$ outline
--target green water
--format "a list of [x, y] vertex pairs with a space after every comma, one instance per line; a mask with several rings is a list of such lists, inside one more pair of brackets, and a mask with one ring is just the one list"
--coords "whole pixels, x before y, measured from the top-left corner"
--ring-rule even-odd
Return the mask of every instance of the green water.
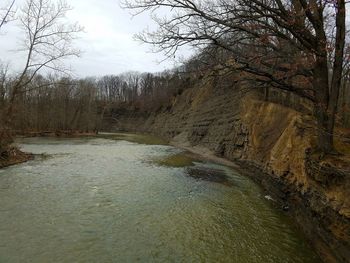
[[39, 154], [46, 153], [45, 157], [37, 157], [34, 161], [0, 170], [0, 262], [234, 262], [238, 263], [253, 262], [295, 262], [306, 263], [319, 261], [287, 218], [273, 207], [254, 183], [230, 168], [206, 162], [195, 163], [198, 169], [214, 169], [226, 175], [231, 184], [218, 183], [187, 176], [187, 167], [174, 167], [163, 165], [152, 161], [178, 154], [180, 150], [164, 145], [148, 145], [119, 140], [110, 140], [104, 134], [103, 138], [70, 139], [36, 138], [22, 140], [20, 145], [23, 150]]

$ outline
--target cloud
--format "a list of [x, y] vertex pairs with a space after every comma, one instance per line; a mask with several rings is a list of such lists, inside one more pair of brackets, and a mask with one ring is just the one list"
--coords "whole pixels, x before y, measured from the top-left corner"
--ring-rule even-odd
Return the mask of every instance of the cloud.
[[[175, 65], [174, 61], [166, 61], [159, 64], [159, 61], [164, 60], [164, 56], [158, 53], [150, 53], [151, 47], [140, 43], [134, 40], [134, 34], [140, 32], [147, 27], [150, 28], [155, 28], [154, 23], [148, 15], [144, 14], [136, 17], [132, 17], [127, 10], [121, 9], [119, 0], [71, 0], [67, 2], [73, 9], [68, 13], [67, 18], [73, 22], [77, 22], [84, 27], [84, 31], [76, 42], [76, 47], [82, 51], [82, 56], [78, 59], [74, 58], [66, 61], [66, 64], [70, 66], [75, 74], [81, 77], [88, 76], [98, 76], [108, 74], [117, 74], [126, 71], [154, 72], [173, 67]], [[11, 52], [10, 50], [19, 45], [19, 40], [22, 36], [21, 31], [16, 27], [15, 22], [12, 25], [8, 26], [0, 37], [0, 55], [3, 60], [11, 62], [11, 66], [19, 69], [23, 63], [24, 55], [17, 52]]]
[[134, 71], [160, 71], [174, 66], [174, 61], [166, 61], [160, 64], [159, 62], [164, 60], [164, 56], [150, 52], [151, 47], [140, 43], [134, 40], [134, 34], [140, 32], [146, 28], [156, 28], [149, 16], [143, 15], [132, 17], [127, 10], [120, 8], [120, 1], [112, 0], [96, 1], [98, 0], [73, 0], [69, 2], [74, 9], [70, 15], [70, 19], [78, 21], [85, 29], [78, 45], [83, 52], [81, 59], [72, 62], [73, 68], [77, 68], [80, 75], [98, 75], [118, 73], [131, 70]]

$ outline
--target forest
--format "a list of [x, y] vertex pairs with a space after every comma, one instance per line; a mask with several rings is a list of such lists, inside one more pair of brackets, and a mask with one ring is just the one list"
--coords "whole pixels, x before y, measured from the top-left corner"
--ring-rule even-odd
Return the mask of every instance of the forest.
[[90, 77], [78, 80], [70, 75], [64, 63], [65, 58], [79, 55], [73, 44], [77, 34], [83, 30], [79, 25], [66, 23], [64, 18], [70, 7], [63, 1], [53, 2], [49, 0], [28, 0], [20, 11], [13, 9], [14, 0], [2, 8], [1, 28], [14, 20], [19, 20], [24, 33], [23, 51], [26, 55], [26, 62], [21, 72], [14, 75], [6, 63], [2, 62], [0, 74], [1, 151], [6, 151], [6, 147], [12, 140], [13, 135], [22, 133], [46, 131], [98, 131], [105, 114], [113, 108], [123, 105], [147, 112], [167, 106], [174, 96], [205, 76], [231, 76], [232, 82], [241, 86], [246, 85], [264, 94], [265, 99], [289, 106], [304, 104], [311, 112], [304, 112], [314, 116], [318, 138], [317, 148], [324, 152], [336, 152], [333, 145], [334, 127], [349, 127], [350, 123], [349, 111], [350, 91], [349, 35], [346, 30], [346, 1], [307, 1], [303, 0], [285, 1], [258, 0], [254, 1], [153, 1], [149, 0], [125, 1], [121, 5], [132, 12], [139, 13], [149, 11], [156, 12], [158, 8], [169, 8], [176, 10], [170, 18], [153, 17], [159, 28], [153, 32], [143, 31], [137, 37], [140, 41], [153, 45], [171, 58], [182, 45], [191, 45], [197, 52], [179, 67], [161, 73], [145, 73], [131, 72], [101, 77]]

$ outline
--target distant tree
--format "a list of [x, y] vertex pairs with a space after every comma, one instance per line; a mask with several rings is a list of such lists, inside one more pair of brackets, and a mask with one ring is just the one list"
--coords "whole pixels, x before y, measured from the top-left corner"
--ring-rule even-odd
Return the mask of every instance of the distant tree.
[[3, 109], [3, 104], [4, 106], [5, 102], [6, 95], [8, 91], [8, 85], [9, 83], [8, 78], [8, 67], [7, 65], [5, 66], [1, 64], [0, 65], [0, 110]]
[[155, 13], [160, 8], [168, 8], [172, 16], [168, 18], [154, 16], [154, 20], [158, 25], [158, 30], [153, 32], [145, 32], [138, 35], [140, 40], [157, 46], [170, 57], [182, 46], [188, 44], [203, 50], [211, 45], [228, 51], [227, 67], [243, 72], [245, 77], [254, 79], [255, 83], [291, 92], [312, 102], [314, 110], [314, 115], [317, 122], [318, 150], [325, 153], [334, 152], [333, 136], [344, 63], [350, 58], [344, 54], [346, 42], [346, 0], [329, 0], [293, 0], [289, 1], [281, 0], [165, 0], [132, 0], [124, 2], [124, 6], [133, 10], [137, 13], [148, 11]]
[[130, 71], [122, 74], [121, 73], [121, 77], [126, 83], [128, 91], [127, 92], [127, 100], [130, 101], [136, 101], [138, 97], [139, 89], [140, 73], [132, 71]]
[[150, 73], [143, 73], [140, 78], [140, 95], [146, 97], [151, 97], [151, 99], [153, 95], [154, 83], [154, 78], [152, 74]]

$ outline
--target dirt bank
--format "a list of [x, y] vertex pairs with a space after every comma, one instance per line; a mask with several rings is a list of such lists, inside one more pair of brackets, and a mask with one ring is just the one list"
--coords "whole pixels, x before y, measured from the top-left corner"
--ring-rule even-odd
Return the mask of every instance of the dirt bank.
[[0, 156], [0, 168], [8, 167], [9, 166], [14, 165], [28, 161], [33, 159], [34, 157], [33, 155], [29, 153], [25, 153], [21, 151], [15, 147], [11, 147], [5, 151], [2, 152]]

